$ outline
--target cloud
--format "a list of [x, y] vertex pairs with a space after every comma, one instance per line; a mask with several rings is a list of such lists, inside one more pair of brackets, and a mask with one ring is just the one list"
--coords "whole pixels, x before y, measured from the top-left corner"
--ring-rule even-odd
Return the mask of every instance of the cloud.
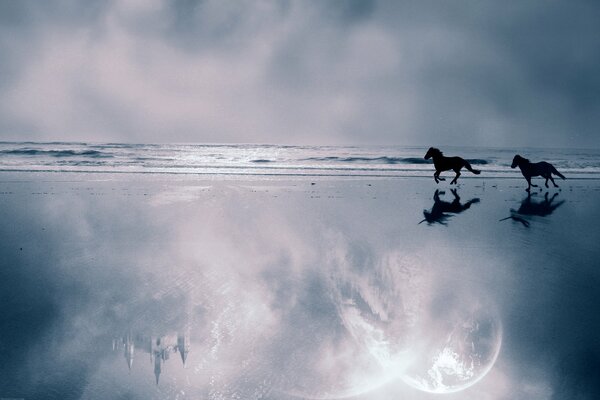
[[427, 2], [355, 1], [345, 2], [160, 1], [99, 2], [93, 7], [60, 0], [45, 2], [1, 2], [0, 72], [0, 134], [3, 139], [72, 140], [157, 142], [182, 141], [212, 142], [339, 143], [547, 145], [597, 145], [600, 83], [595, 72], [600, 66], [600, 42], [597, 21], [600, 9], [594, 2], [557, 3], [535, 2], [513, 5], [490, 3], [432, 4]]

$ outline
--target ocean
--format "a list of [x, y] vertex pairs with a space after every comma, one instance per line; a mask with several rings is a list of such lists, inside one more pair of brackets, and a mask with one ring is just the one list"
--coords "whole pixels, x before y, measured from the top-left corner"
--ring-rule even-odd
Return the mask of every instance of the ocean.
[[[58, 142], [46, 143], [24, 142], [0, 142], [0, 171], [124, 173], [228, 175], [301, 176], [423, 177], [432, 175], [432, 162], [423, 158], [428, 147], [388, 146], [294, 146], [243, 144], [140, 144]], [[600, 149], [564, 149], [441, 147], [447, 156], [457, 155], [466, 159], [476, 168], [484, 173], [478, 177], [512, 178], [520, 176], [520, 171], [509, 168], [513, 157], [517, 153], [534, 161], [547, 160], [568, 177], [583, 179], [600, 179]], [[465, 173], [462, 178], [471, 178], [471, 174]]]

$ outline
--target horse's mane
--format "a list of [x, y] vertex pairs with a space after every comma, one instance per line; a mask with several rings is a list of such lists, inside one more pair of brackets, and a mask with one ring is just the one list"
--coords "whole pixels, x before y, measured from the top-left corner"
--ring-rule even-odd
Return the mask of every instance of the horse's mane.
[[515, 158], [517, 157], [523, 161], [527, 163], [530, 163], [530, 160], [521, 156], [518, 153], [515, 157]]
[[443, 155], [443, 152], [438, 149], [434, 147], [431, 147], [430, 150], [431, 153], [438, 155]]

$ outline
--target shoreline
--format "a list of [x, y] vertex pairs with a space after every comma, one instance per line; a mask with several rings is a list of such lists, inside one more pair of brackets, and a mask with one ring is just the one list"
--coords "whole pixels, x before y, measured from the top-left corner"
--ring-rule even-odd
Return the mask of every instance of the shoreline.
[[[166, 177], [171, 176], [180, 178], [185, 177], [192, 179], [196, 177], [209, 177], [211, 181], [221, 177], [227, 180], [238, 177], [242, 180], [258, 180], [262, 177], [269, 180], [274, 178], [284, 180], [288, 178], [296, 180], [303, 178], [333, 178], [330, 180], [354, 180], [375, 179], [379, 180], [392, 179], [432, 179], [433, 173], [429, 174], [331, 174], [324, 173], [320, 174], [296, 173], [271, 173], [233, 172], [229, 173], [219, 172], [194, 172], [150, 171], [105, 171], [83, 170], [74, 171], [70, 170], [34, 170], [0, 169], [0, 180], [3, 175], [19, 175], [28, 176], [43, 175], [54, 176], [63, 174], [68, 175], [96, 175], [135, 176], [146, 177], [157, 176]], [[490, 176], [475, 175], [471, 176], [464, 174], [460, 176], [460, 181], [473, 180], [478, 181], [487, 180], [525, 180], [521, 175], [501, 176], [496, 175]], [[592, 176], [580, 176], [586, 174], [580, 174], [575, 176], [567, 176], [566, 180], [556, 179], [564, 185], [569, 181], [600, 181], [600, 175]], [[538, 180], [543, 183], [543, 178], [534, 176], [533, 181]], [[441, 175], [446, 179], [451, 180], [452, 175]], [[590, 171], [590, 175], [595, 174]]]

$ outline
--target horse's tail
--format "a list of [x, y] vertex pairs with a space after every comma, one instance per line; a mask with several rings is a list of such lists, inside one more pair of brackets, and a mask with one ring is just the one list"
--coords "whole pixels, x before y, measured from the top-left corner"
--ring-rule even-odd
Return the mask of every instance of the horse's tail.
[[479, 174], [482, 172], [479, 170], [473, 169], [468, 161], [464, 160], [464, 165], [466, 169], [475, 174]]
[[557, 170], [554, 166], [551, 166], [551, 172], [556, 175], [563, 179], [563, 180], [566, 179], [565, 176], [564, 176], [559, 172]]

